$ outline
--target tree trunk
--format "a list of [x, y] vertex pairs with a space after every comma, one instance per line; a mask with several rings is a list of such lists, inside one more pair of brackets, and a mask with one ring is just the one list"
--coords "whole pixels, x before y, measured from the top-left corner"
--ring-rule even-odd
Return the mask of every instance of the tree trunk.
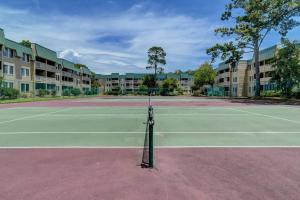
[[236, 65], [235, 63], [231, 63], [230, 70], [230, 89], [229, 94], [230, 98], [233, 97], [233, 76], [232, 78], [233, 74], [233, 69], [235, 69]]
[[255, 97], [260, 97], [260, 68], [259, 63], [260, 65], [259, 60], [259, 47], [258, 42], [260, 41], [256, 40], [254, 42], [254, 58], [255, 62], [254, 62], [256, 78], [255, 87], [256, 87], [255, 92]]
[[155, 67], [154, 65], [155, 71], [154, 78], [155, 86], [156, 88], [157, 78], [157, 64], [155, 62]]

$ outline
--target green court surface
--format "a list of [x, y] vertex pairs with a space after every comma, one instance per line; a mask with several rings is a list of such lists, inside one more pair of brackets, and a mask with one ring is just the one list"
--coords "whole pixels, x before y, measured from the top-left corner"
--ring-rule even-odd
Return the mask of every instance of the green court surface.
[[[143, 147], [145, 132], [145, 124], [147, 113], [147, 107], [71, 107], [67, 108], [45, 107], [21, 107], [17, 108], [5, 109], [0, 110], [0, 147]], [[155, 145], [158, 147], [187, 147], [210, 146], [300, 146], [300, 107], [278, 106], [245, 106], [237, 107], [233, 107], [154, 107], [155, 115]]]

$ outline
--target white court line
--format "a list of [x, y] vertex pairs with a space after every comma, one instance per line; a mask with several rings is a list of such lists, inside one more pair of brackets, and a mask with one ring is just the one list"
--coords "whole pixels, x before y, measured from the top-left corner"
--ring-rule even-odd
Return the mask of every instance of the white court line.
[[[168, 134], [300, 134], [300, 131], [249, 131], [201, 131], [196, 131], [192, 132], [186, 131], [179, 131], [169, 132], [171, 131], [165, 132], [158, 131], [154, 133], [157, 135]], [[21, 131], [19, 132], [0, 132], [0, 135], [8, 135], [13, 134], [11, 135], [24, 134], [145, 134], [145, 131], [132, 132], [120, 131], [113, 132], [107, 131], [65, 131], [67, 132], [59, 131], [26, 131]]]
[[[197, 115], [214, 116], [249, 116], [246, 114], [228, 113], [229, 114], [223, 113], [219, 113], [221, 114], [215, 113], [217, 114], [211, 113], [155, 113], [156, 116], [193, 116]], [[54, 114], [51, 116], [59, 116], [63, 117], [64, 116], [71, 117], [75, 117], [92, 116], [105, 116], [103, 117], [110, 116], [116, 116], [116, 117], [120, 116], [124, 117], [122, 116], [145, 116], [145, 114], [144, 113], [132, 114], [121, 113], [105, 114], [83, 114], [77, 113], [79, 114]]]
[[[24, 146], [16, 147], [10, 147], [12, 146], [5, 147], [1, 146], [0, 149], [142, 149], [145, 147], [141, 146], [38, 146], [28, 147]], [[194, 146], [155, 146], [155, 149], [184, 149], [203, 148], [201, 149], [208, 148], [241, 148], [245, 149], [250, 148], [269, 148], [267, 149], [276, 148], [300, 148], [300, 146], [252, 146], [196, 146], [192, 145]]]
[[23, 117], [10, 120], [4, 121], [0, 121], [0, 124], [4, 124], [13, 122], [22, 120], [26, 119], [30, 119], [32, 118], [44, 116], [57, 113], [62, 112], [66, 110], [68, 110], [71, 108], [67, 108], [60, 110], [56, 111], [43, 113], [34, 115], [27, 116]]
[[238, 109], [234, 108], [226, 108], [228, 109], [237, 111], [246, 113], [254, 115], [267, 117], [275, 119], [277, 119], [290, 122], [298, 124], [300, 124], [300, 121], [292, 120], [280, 117], [269, 115], [259, 113], [248, 111]]

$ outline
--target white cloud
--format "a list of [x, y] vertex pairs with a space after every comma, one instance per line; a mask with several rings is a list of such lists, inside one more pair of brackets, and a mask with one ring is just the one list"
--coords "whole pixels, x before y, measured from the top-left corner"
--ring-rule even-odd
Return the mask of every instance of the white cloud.
[[[20, 19], [21, 12], [13, 11], [14, 15], [8, 20], [4, 20], [5, 15], [2, 11], [7, 9], [0, 6], [0, 24], [4, 25], [6, 36], [15, 40], [29, 39], [32, 41], [39, 43], [59, 52], [61, 57], [67, 58], [77, 62], [81, 62], [89, 66], [98, 73], [121, 72], [142, 72], [147, 64], [147, 49], [155, 45], [163, 46], [167, 53], [168, 70], [174, 70], [186, 66], [195, 67], [203, 61], [205, 53], [205, 49], [214, 43], [216, 39], [213, 34], [214, 24], [207, 19], [195, 18], [184, 15], [165, 14], [163, 15], [149, 11], [141, 4], [136, 4], [126, 11], [112, 16], [94, 16], [88, 17], [70, 16], [60, 13], [53, 14], [49, 12], [44, 15], [37, 15], [32, 12], [28, 13], [26, 17]], [[117, 38], [128, 38], [126, 45], [116, 42], [101, 42], [101, 37], [112, 35]]]

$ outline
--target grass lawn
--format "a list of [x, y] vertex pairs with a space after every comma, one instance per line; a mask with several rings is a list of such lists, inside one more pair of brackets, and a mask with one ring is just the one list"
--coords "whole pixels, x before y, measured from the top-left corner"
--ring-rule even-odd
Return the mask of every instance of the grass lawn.
[[0, 104], [4, 104], [17, 103], [32, 102], [43, 101], [58, 100], [67, 99], [86, 98], [95, 97], [95, 95], [90, 95], [92, 96], [71, 96], [55, 97], [38, 97], [28, 98], [24, 98], [12, 99], [0, 100]]

